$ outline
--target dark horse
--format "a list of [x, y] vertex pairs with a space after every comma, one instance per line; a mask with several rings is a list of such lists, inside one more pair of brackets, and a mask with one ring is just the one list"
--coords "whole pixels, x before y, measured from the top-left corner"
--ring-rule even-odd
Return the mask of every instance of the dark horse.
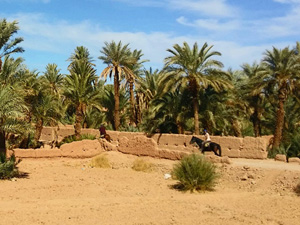
[[[221, 156], [221, 146], [218, 144], [214, 142], [208, 142], [208, 144], [207, 142], [201, 151], [203, 154], [206, 151], [213, 151], [215, 155], [220, 156]], [[199, 147], [200, 150], [202, 145], [203, 140], [201, 140], [201, 139], [194, 136], [193, 136], [190, 142], [190, 144], [196, 143]]]
[[109, 134], [104, 134], [103, 137], [105, 139], [109, 142], [111, 142], [111, 138]]

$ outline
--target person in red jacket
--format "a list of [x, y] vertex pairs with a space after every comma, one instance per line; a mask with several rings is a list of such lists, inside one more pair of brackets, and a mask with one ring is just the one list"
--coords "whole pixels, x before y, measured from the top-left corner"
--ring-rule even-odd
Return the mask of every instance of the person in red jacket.
[[102, 124], [99, 129], [100, 133], [100, 138], [105, 138], [106, 132], [105, 126]]

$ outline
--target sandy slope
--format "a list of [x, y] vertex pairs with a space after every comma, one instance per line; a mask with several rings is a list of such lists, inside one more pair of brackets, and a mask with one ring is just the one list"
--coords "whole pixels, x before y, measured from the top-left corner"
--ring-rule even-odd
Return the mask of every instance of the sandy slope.
[[264, 224], [293, 225], [300, 224], [300, 197], [291, 190], [300, 180], [300, 165], [269, 161], [234, 159], [231, 165], [218, 165], [222, 176], [214, 192], [209, 192], [197, 194], [182, 193], [170, 187], [177, 182], [170, 179], [164, 180], [164, 174], [171, 171], [174, 161], [149, 158], [144, 158], [155, 165], [154, 171], [148, 173], [131, 170], [132, 163], [138, 157], [114, 152], [106, 153], [113, 165], [112, 169], [89, 168], [90, 159], [24, 159], [19, 166], [21, 171], [28, 173], [27, 178], [21, 178], [11, 181], [0, 181], [1, 190], [0, 195], [0, 224], [20, 224], [24, 225], [41, 224], [143, 224], [176, 224], [180, 225], [203, 224]]

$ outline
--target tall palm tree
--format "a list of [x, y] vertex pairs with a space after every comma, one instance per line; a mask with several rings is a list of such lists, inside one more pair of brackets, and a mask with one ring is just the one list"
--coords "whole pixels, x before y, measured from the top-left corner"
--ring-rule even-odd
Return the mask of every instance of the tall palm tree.
[[75, 133], [76, 137], [79, 137], [81, 133], [82, 124], [85, 112], [88, 106], [92, 106], [97, 107], [99, 104], [99, 92], [95, 85], [96, 81], [96, 71], [93, 64], [91, 62], [91, 58], [89, 55], [88, 49], [82, 46], [76, 48], [75, 53], [69, 59], [71, 62], [68, 68], [70, 74], [66, 76], [65, 81], [64, 89], [64, 93], [65, 97], [69, 100], [69, 104], [74, 106], [76, 110], [75, 115]]
[[223, 88], [227, 87], [231, 87], [230, 83], [224, 79], [224, 72], [220, 70], [224, 65], [219, 61], [211, 58], [222, 54], [216, 51], [211, 51], [213, 46], [209, 46], [206, 42], [199, 50], [197, 42], [194, 44], [192, 50], [190, 47], [185, 41], [182, 46], [175, 44], [172, 49], [166, 50], [172, 55], [165, 58], [165, 68], [168, 72], [164, 79], [161, 83], [165, 85], [166, 90], [171, 88], [175, 89], [179, 86], [187, 86], [192, 95], [192, 100], [194, 115], [194, 128], [195, 134], [199, 134], [199, 92], [200, 90], [209, 86], [213, 87], [216, 91], [220, 91]]
[[109, 75], [110, 79], [113, 75], [114, 79], [114, 96], [115, 100], [114, 119], [114, 125], [116, 130], [119, 130], [120, 122], [120, 84], [123, 73], [134, 77], [131, 67], [136, 62], [136, 58], [133, 57], [128, 44], [123, 46], [121, 40], [118, 44], [113, 41], [111, 43], [105, 42], [105, 45], [100, 52], [104, 55], [97, 57], [101, 60], [108, 65], [102, 72], [100, 76], [105, 78], [105, 81]]
[[24, 40], [20, 37], [14, 38], [11, 37], [19, 30], [18, 23], [17, 21], [9, 22], [8, 23], [6, 19], [0, 19], [0, 73], [2, 69], [2, 57], [13, 53], [24, 52], [23, 48], [19, 47], [17, 47], [18, 44]]
[[[244, 84], [242, 88], [243, 88], [246, 99], [252, 109], [252, 112], [250, 118], [253, 124], [254, 133], [255, 137], [258, 137], [262, 135], [262, 122], [261, 124], [263, 114], [265, 107], [266, 102], [265, 100], [265, 96], [264, 89], [258, 90], [257, 87], [257, 81], [256, 77], [260, 76], [264, 70], [261, 64], [254, 63], [251, 65], [247, 64], [243, 64], [242, 66], [243, 72], [248, 78], [247, 82]], [[252, 89], [256, 91], [253, 93]]]
[[[131, 125], [136, 124], [138, 123], [136, 117], [137, 119], [135, 107], [134, 87], [135, 86], [136, 86], [138, 79], [142, 74], [142, 70], [140, 69], [144, 66], [142, 64], [148, 61], [149, 60], [141, 60], [141, 59], [143, 55], [141, 50], [137, 50], [135, 49], [132, 53], [132, 57], [135, 58], [135, 62], [136, 61], [131, 67], [132, 74], [125, 74], [125, 79], [126, 83], [129, 87], [130, 99], [130, 103], [131, 107], [130, 112], [131, 110], [130, 123]], [[134, 76], [131, 75], [133, 74]]]
[[264, 88], [270, 87], [274, 88], [277, 93], [277, 104], [276, 121], [274, 133], [273, 148], [277, 148], [280, 146], [284, 124], [285, 110], [285, 103], [288, 97], [292, 92], [299, 84], [300, 76], [300, 61], [298, 55], [296, 55], [294, 50], [291, 50], [287, 47], [281, 50], [273, 47], [272, 51], [267, 50], [264, 54], [265, 56], [262, 62], [265, 67], [264, 73], [257, 78], [262, 80], [261, 84], [257, 86], [257, 90]]
[[[101, 99], [101, 105], [106, 109], [103, 112], [105, 116], [106, 122], [109, 124], [111, 124], [113, 129], [117, 129], [114, 126], [114, 116], [115, 104], [114, 89], [113, 85], [107, 84], [109, 85], [105, 85], [105, 91], [103, 96]], [[120, 99], [119, 97], [120, 103], [120, 113], [121, 111], [120, 118], [120, 124], [124, 126], [125, 121], [128, 117], [127, 112], [129, 108], [128, 101], [128, 94], [122, 86], [120, 89]]]
[[49, 89], [50, 93], [52, 94], [59, 95], [59, 91], [61, 88], [63, 84], [64, 80], [64, 75], [60, 73], [60, 69], [58, 69], [56, 64], [49, 64], [46, 66], [46, 70], [42, 78], [42, 82], [44, 83], [45, 88]]
[[150, 102], [153, 98], [154, 99], [157, 94], [159, 82], [159, 78], [160, 78], [162, 74], [157, 68], [154, 72], [151, 67], [149, 70], [144, 70], [142, 76], [138, 77], [137, 82], [136, 98], [137, 106], [137, 120], [139, 124], [142, 120], [142, 114], [143, 110], [145, 110], [149, 108]]

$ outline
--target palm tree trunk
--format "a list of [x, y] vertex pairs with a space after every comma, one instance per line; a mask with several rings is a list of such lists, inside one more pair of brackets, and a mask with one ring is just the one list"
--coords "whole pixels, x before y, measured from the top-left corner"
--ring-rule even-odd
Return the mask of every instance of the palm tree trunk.
[[199, 109], [197, 97], [194, 97], [193, 100], [194, 117], [194, 129], [195, 135], [199, 135], [200, 134], [199, 129], [199, 117], [198, 112], [199, 114]]
[[235, 136], [238, 137], [242, 137], [242, 133], [240, 128], [240, 124], [238, 120], [237, 119], [233, 119], [232, 122], [232, 126], [234, 133]]
[[6, 148], [5, 137], [5, 133], [4, 131], [0, 131], [0, 154], [4, 154], [6, 157]]
[[260, 137], [261, 135], [261, 129], [260, 120], [258, 115], [258, 111], [256, 108], [252, 116], [252, 120], [254, 132], [255, 137]]
[[35, 127], [36, 129], [34, 138], [35, 142], [38, 142], [40, 138], [42, 132], [43, 126], [43, 120], [41, 119], [37, 121]]
[[282, 132], [284, 124], [284, 119], [285, 113], [284, 106], [285, 98], [280, 98], [279, 101], [277, 113], [276, 118], [276, 125], [274, 135], [273, 144], [273, 148], [278, 148], [280, 145], [281, 140], [282, 136]]
[[[29, 144], [30, 137], [30, 133], [29, 133], [25, 136], [24, 137], [19, 146], [19, 148], [26, 148], [24, 149], [28, 148]], [[32, 114], [29, 110], [27, 114], [26, 112], [25, 121], [30, 124], [32, 120]]]
[[200, 134], [199, 129], [199, 113], [198, 96], [198, 92], [197, 83], [195, 79], [191, 79], [189, 83], [190, 88], [192, 95], [192, 100], [194, 115], [194, 131], [195, 135], [199, 135]]
[[137, 105], [136, 112], [136, 118], [135, 116], [136, 120], [135, 122], [138, 126], [139, 123], [141, 123], [142, 117], [141, 113], [141, 109], [139, 96], [137, 93], [136, 98]]
[[76, 138], [79, 138], [81, 134], [82, 122], [83, 118], [82, 107], [81, 103], [77, 106], [75, 114], [75, 124], [74, 126], [75, 130], [75, 134]]
[[132, 126], [135, 122], [135, 111], [134, 96], [133, 85], [133, 81], [131, 80], [129, 85], [130, 89], [130, 96], [131, 112], [130, 123]]
[[177, 122], [179, 123], [176, 123], [177, 127], [177, 130], [179, 134], [184, 134], [184, 129], [181, 123]]
[[114, 118], [115, 130], [117, 131], [119, 130], [120, 122], [120, 114], [119, 116], [120, 105], [119, 107], [120, 103], [119, 101], [120, 95], [120, 91], [119, 76], [118, 71], [119, 70], [115, 69], [114, 82], [114, 97], [115, 103]]

